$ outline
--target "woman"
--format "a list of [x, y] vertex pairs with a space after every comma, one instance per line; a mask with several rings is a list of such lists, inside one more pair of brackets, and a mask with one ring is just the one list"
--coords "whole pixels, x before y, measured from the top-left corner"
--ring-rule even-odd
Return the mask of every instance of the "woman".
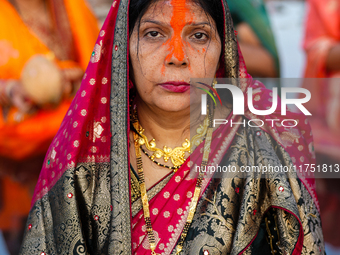
[[[290, 113], [292, 118], [298, 118], [305, 135], [297, 128], [285, 129], [282, 125], [252, 129], [239, 125], [230, 128], [227, 124], [214, 129], [211, 119], [216, 118], [239, 122], [251, 117], [249, 110], [245, 116], [231, 115], [230, 101], [217, 107], [214, 117], [214, 103], [208, 99], [207, 119], [199, 114], [201, 89], [212, 88], [207, 84], [189, 84], [190, 77], [202, 78], [229, 77], [244, 91], [248, 87], [256, 88], [256, 99], [260, 110], [269, 106], [269, 92], [260, 84], [252, 81], [248, 75], [236, 41], [226, 1], [159, 1], [115, 1], [100, 33], [97, 43], [99, 47], [87, 71], [81, 87], [48, 152], [36, 190], [21, 253], [28, 254], [82, 253], [89, 254], [263, 254], [282, 252], [288, 254], [324, 253], [321, 229], [312, 180], [294, 175], [271, 174], [261, 179], [261, 174], [251, 173], [245, 177], [222, 174], [221, 178], [212, 178], [211, 173], [200, 172], [197, 178], [191, 178], [190, 169], [215, 164], [238, 168], [248, 165], [286, 165], [313, 162], [310, 130], [303, 117]], [[193, 148], [189, 146], [190, 129], [194, 129]], [[194, 111], [192, 116], [195, 122], [190, 123], [190, 108]], [[239, 83], [237, 77], [250, 79]], [[281, 118], [278, 113], [266, 117]], [[190, 97], [194, 101], [190, 107]]]
[[[2, 199], [0, 209], [0, 228], [6, 232], [6, 237], [12, 236], [15, 231], [19, 237], [22, 229], [22, 221], [26, 221], [34, 188], [44, 157], [49, 145], [56, 133], [73, 97], [72, 90], [76, 90], [81, 81], [99, 30], [97, 26], [97, 21], [83, 0], [37, 0], [33, 1], [21, 0], [0, 0], [0, 140], [0, 195]], [[63, 96], [61, 100], [57, 99], [52, 105], [36, 104], [24, 88], [24, 83], [28, 81], [23, 73], [37, 56], [55, 68], [56, 72], [62, 76], [64, 86], [60, 89]], [[53, 72], [44, 71], [45, 79], [50, 80], [53, 76]], [[37, 62], [34, 62], [33, 67], [29, 73], [34, 75]], [[38, 95], [40, 91], [36, 89], [32, 96]], [[13, 246], [17, 249], [18, 244]], [[57, 94], [56, 90], [52, 93]]]

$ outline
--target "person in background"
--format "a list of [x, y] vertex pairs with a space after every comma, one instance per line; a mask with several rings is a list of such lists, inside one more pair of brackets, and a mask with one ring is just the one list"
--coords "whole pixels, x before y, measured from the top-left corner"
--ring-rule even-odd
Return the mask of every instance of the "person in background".
[[[308, 0], [309, 7], [307, 16], [305, 33], [304, 48], [307, 56], [304, 87], [310, 91], [312, 96], [307, 106], [308, 110], [313, 114], [310, 120], [312, 126], [318, 165], [326, 164], [334, 166], [339, 164], [340, 146], [340, 48], [340, 0]], [[317, 179], [317, 190], [320, 200], [320, 206], [324, 232], [325, 242], [336, 250], [340, 251], [340, 222], [338, 219], [338, 214], [340, 207], [340, 200], [339, 177], [335, 179]], [[336, 254], [330, 251], [326, 254]]]
[[[307, 18], [304, 46], [307, 56], [307, 61], [305, 73], [305, 78], [340, 78], [340, 0], [309, 0], [309, 10]], [[315, 82], [309, 86], [315, 96], [313, 102], [310, 106], [311, 111], [323, 115], [330, 130], [336, 131], [340, 131], [340, 87], [337, 79], [334, 79], [333, 82]]]
[[3, 232], [12, 254], [16, 253], [19, 247], [23, 226], [30, 208], [31, 197], [47, 148], [55, 135], [75, 93], [81, 82], [86, 67], [91, 55], [99, 29], [97, 21], [85, 2], [80, 0], [0, 0], [0, 147], [0, 195], [1, 199], [0, 214], [0, 228]]
[[280, 70], [279, 59], [273, 34], [271, 28], [270, 23], [264, 4], [262, 0], [229, 0], [228, 2], [233, 20], [235, 29], [237, 30], [240, 47], [244, 57], [248, 71], [253, 77], [280, 77]]

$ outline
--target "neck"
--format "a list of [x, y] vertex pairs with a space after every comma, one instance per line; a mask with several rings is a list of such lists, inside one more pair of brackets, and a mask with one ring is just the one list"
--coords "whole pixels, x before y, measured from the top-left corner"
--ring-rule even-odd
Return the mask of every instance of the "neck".
[[185, 139], [190, 139], [190, 108], [179, 112], [167, 112], [155, 107], [151, 107], [140, 101], [137, 104], [138, 118], [141, 125], [145, 130], [144, 133], [149, 140], [155, 139], [158, 148], [163, 148], [165, 145], [172, 148], [179, 146], [181, 146]]

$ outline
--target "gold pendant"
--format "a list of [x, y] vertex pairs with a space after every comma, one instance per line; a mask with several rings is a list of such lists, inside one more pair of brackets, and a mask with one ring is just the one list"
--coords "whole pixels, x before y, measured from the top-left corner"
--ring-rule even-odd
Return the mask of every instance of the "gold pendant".
[[151, 154], [151, 159], [156, 159], [154, 158], [160, 159], [162, 156], [164, 160], [166, 163], [170, 159], [175, 168], [176, 167], [181, 166], [185, 161], [185, 152], [190, 152], [190, 142], [187, 138], [182, 144], [182, 147], [176, 147], [173, 149], [169, 147], [165, 146], [164, 146], [163, 150], [156, 147], [155, 139], [152, 139], [149, 143], [146, 136], [141, 132], [145, 131], [143, 130], [138, 134], [142, 137], [137, 138], [137, 141], [140, 146], [145, 145], [148, 150], [153, 152], [152, 156]]
[[185, 153], [188, 152], [190, 153], [190, 141], [187, 139], [183, 142], [181, 147], [176, 147], [173, 149], [169, 147], [165, 146], [161, 149], [156, 147], [156, 144], [155, 139], [153, 139], [149, 141], [145, 135], [142, 133], [145, 131], [140, 124], [137, 117], [137, 113], [135, 109], [133, 115], [133, 125], [139, 136], [136, 140], [136, 141], [139, 145], [140, 146], [145, 145], [146, 149], [154, 153], [150, 156], [152, 160], [156, 158], [159, 159], [162, 157], [166, 163], [170, 159], [172, 164], [177, 168], [182, 165], [185, 161]]

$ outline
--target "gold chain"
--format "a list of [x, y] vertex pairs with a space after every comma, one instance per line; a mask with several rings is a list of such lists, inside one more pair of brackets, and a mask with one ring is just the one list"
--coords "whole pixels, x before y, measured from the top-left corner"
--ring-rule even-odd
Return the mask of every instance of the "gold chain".
[[193, 146], [197, 147], [203, 140], [204, 139], [208, 129], [209, 125], [209, 120], [208, 115], [207, 115], [203, 122], [203, 126], [201, 123], [198, 128], [197, 126], [196, 133], [196, 135], [192, 137], [191, 142], [192, 146]]
[[156, 246], [155, 239], [151, 223], [149, 206], [147, 194], [146, 190], [145, 179], [143, 169], [140, 147], [138, 141], [138, 135], [134, 132], [135, 148], [136, 158], [137, 162], [137, 166], [139, 178], [139, 183], [143, 208], [144, 217], [145, 221], [148, 238], [150, 244], [151, 254], [156, 255], [155, 250]]
[[180, 167], [181, 166], [176, 167], [173, 167], [162, 164], [153, 159], [142, 147], [141, 145], [140, 148], [145, 155], [153, 162], [159, 166], [170, 169], [171, 170], [173, 170], [173, 172], [177, 172], [177, 171]]
[[[206, 135], [207, 131], [209, 127], [209, 115], [206, 115], [206, 116], [203, 122], [203, 126], [201, 123], [198, 128], [197, 126], [196, 133], [197, 134], [193, 136], [191, 140], [191, 145], [197, 147], [204, 139]], [[216, 79], [215, 77], [212, 84], [212, 88], [215, 88], [215, 86], [217, 83]]]
[[[143, 169], [143, 165], [141, 155], [140, 134], [134, 133], [134, 140], [136, 157], [138, 173], [139, 177], [139, 183], [143, 208], [144, 218], [149, 242], [152, 255], [160, 255], [155, 252], [156, 244], [151, 222], [149, 204], [146, 189], [145, 178]], [[194, 194], [189, 206], [189, 211], [186, 223], [184, 227], [178, 244], [176, 248], [176, 255], [177, 255], [182, 251], [184, 242], [192, 222], [194, 216], [201, 191], [202, 182], [204, 174], [203, 172], [200, 172], [196, 183]], [[214, 107], [212, 107], [212, 111], [209, 111], [209, 106], [208, 104], [209, 120], [209, 127], [206, 133], [203, 157], [201, 165], [201, 169], [207, 166], [210, 150], [211, 141], [213, 130], [212, 123], [213, 123], [212, 119], [214, 114]], [[135, 129], [140, 131], [143, 130], [138, 121], [137, 114], [133, 114], [132, 122]]]

